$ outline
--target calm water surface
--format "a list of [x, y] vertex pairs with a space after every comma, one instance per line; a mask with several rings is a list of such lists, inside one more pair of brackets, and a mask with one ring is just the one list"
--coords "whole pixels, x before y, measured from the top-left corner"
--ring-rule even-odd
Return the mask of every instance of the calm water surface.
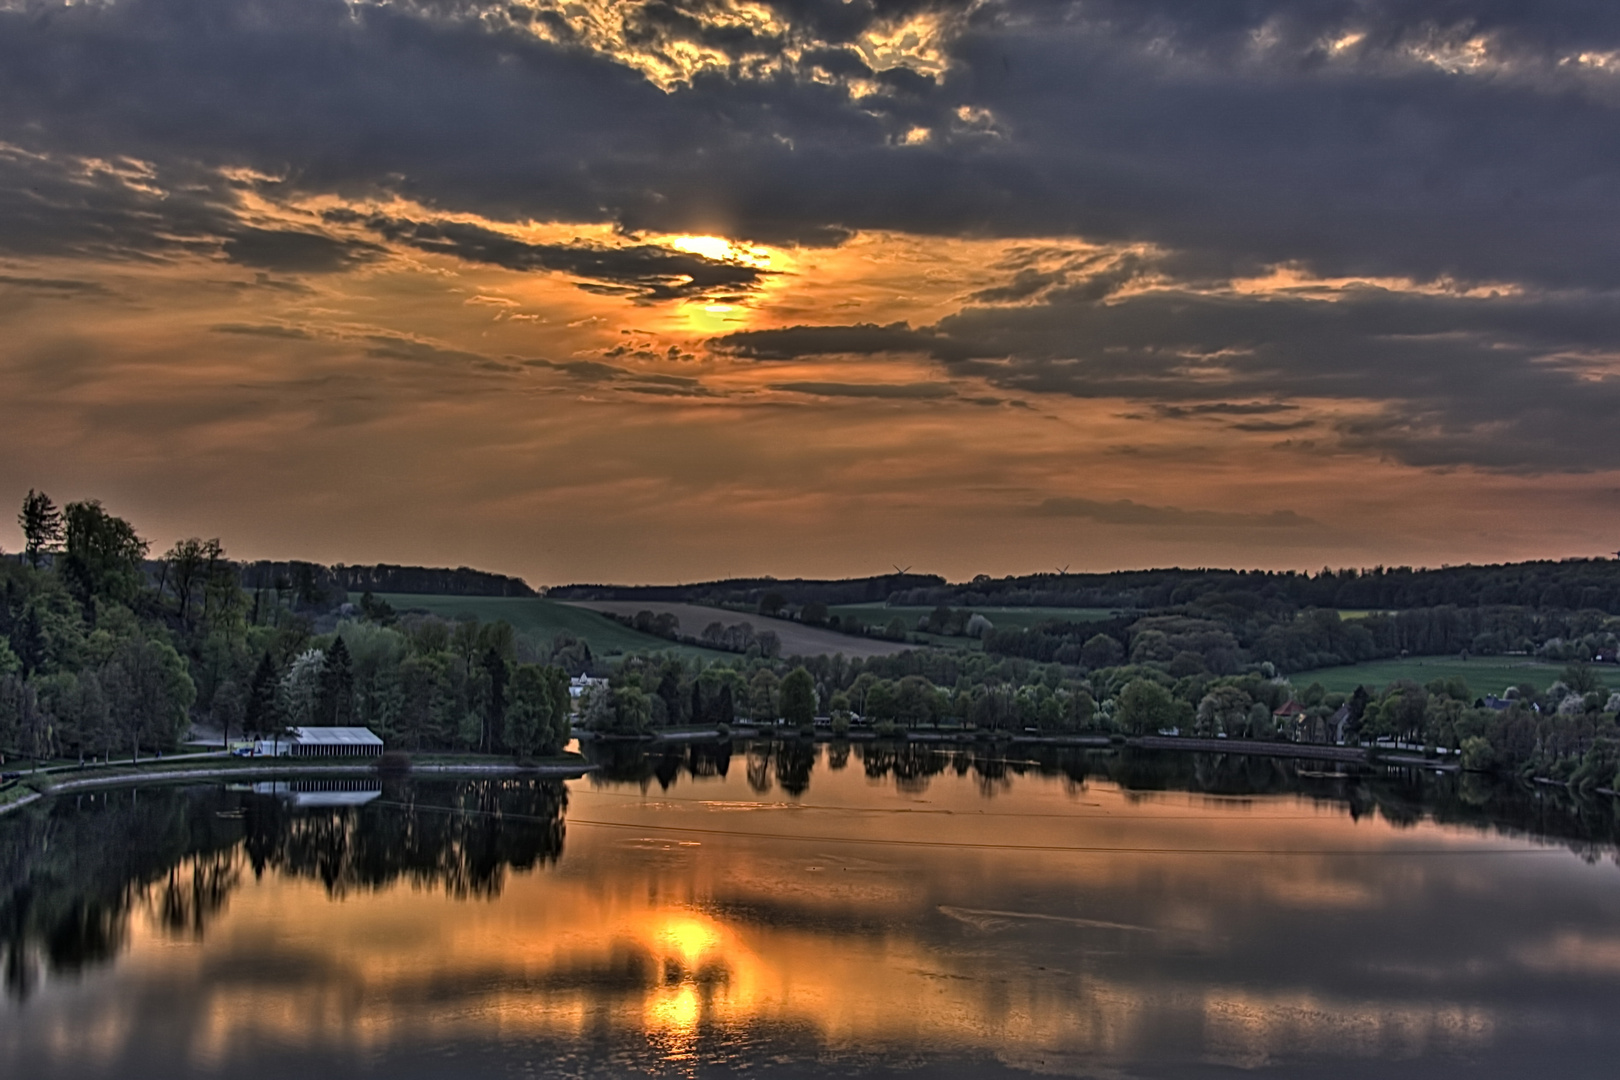
[[1620, 1060], [1620, 887], [1613, 808], [1559, 804], [1451, 779], [1337, 777], [1326, 767], [1203, 757], [938, 753], [927, 749], [759, 744], [622, 754], [579, 782], [402, 780], [337, 791], [194, 786], [68, 797], [0, 819], [0, 914], [6, 991], [0, 1001], [0, 1074], [9, 1077], [707, 1075], [1136, 1076], [1613, 1076]]

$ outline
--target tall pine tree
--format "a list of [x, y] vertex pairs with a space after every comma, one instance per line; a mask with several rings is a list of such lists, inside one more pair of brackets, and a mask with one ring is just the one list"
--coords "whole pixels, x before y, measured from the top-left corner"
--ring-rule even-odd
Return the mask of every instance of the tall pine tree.
[[326, 652], [320, 676], [320, 684], [316, 712], [316, 724], [324, 726], [348, 726], [352, 721], [353, 711], [354, 681], [350, 654], [342, 637], [337, 635], [332, 645]]
[[37, 569], [44, 555], [58, 550], [63, 536], [63, 516], [46, 493], [30, 489], [24, 501], [18, 520], [25, 538], [25, 553], [31, 565]]
[[506, 661], [492, 644], [486, 650], [481, 663], [489, 678], [489, 696], [483, 724], [479, 749], [484, 752], [491, 749], [498, 736], [504, 736], [507, 701], [507, 688], [510, 678], [510, 670]]
[[279, 676], [278, 669], [267, 650], [262, 656], [251, 683], [244, 718], [247, 732], [258, 735], [280, 731], [281, 720], [277, 695]]

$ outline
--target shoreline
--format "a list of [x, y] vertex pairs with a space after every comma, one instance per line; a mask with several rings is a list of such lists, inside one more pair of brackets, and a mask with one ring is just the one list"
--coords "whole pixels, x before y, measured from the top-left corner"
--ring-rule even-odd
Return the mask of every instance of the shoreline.
[[[1373, 758], [1368, 747], [1242, 739], [1224, 739], [1151, 735], [1116, 737], [1103, 734], [1036, 735], [1025, 733], [909, 729], [883, 736], [870, 729], [857, 729], [839, 736], [820, 729], [810, 738], [793, 729], [737, 725], [727, 735], [715, 730], [650, 731], [639, 736], [576, 732], [574, 736], [584, 742], [657, 746], [661, 744], [763, 738], [797, 741], [809, 738], [818, 743], [887, 741], [959, 745], [994, 744], [1100, 749], [1116, 746], [1203, 753], [1222, 753], [1301, 758], [1370, 764]], [[1401, 764], [1431, 764], [1428, 759], [1381, 754], [1380, 759]]]
[[[170, 783], [195, 779], [282, 779], [294, 777], [329, 776], [360, 777], [381, 775], [374, 765], [346, 764], [312, 765], [285, 765], [185, 768], [146, 772], [111, 773], [104, 775], [85, 775], [53, 782], [46, 788], [0, 806], [0, 816], [44, 798], [82, 791], [155, 783]], [[490, 763], [469, 763], [463, 764], [434, 762], [412, 765], [397, 775], [402, 776], [423, 773], [439, 776], [521, 776], [548, 779], [577, 779], [597, 770], [597, 765], [582, 761], [577, 764], [554, 763], [529, 765]]]
[[[869, 729], [859, 729], [839, 736], [818, 729], [812, 739], [815, 743], [893, 741], [936, 745], [969, 746], [988, 744], [1026, 747], [1043, 746], [1077, 749], [1104, 749], [1121, 746], [1148, 750], [1283, 758], [1376, 766], [1420, 768], [1444, 772], [1462, 771], [1459, 761], [1370, 746], [1352, 746], [1260, 740], [1151, 735], [1116, 737], [1099, 734], [1035, 735], [1009, 732], [910, 730], [883, 737]], [[664, 745], [760, 738], [796, 741], [808, 738], [791, 729], [739, 725], [725, 735], [716, 730], [651, 731], [637, 736], [579, 732], [574, 735], [583, 742], [639, 745], [650, 748]]]

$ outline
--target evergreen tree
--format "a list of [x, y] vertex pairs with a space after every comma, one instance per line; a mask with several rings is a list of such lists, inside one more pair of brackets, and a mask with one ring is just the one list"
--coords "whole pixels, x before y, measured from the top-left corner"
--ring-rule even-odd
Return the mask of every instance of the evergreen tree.
[[46, 643], [36, 606], [30, 604], [25, 610], [22, 618], [13, 632], [11, 638], [13, 649], [21, 663], [24, 677], [32, 676], [43, 666], [46, 658]]
[[552, 702], [552, 725], [551, 738], [546, 752], [550, 754], [560, 753], [571, 737], [573, 700], [570, 692], [568, 672], [560, 667], [552, 666], [546, 668], [549, 690]]
[[40, 565], [43, 555], [58, 550], [63, 534], [63, 517], [47, 494], [30, 489], [24, 501], [18, 520], [25, 538], [25, 554], [31, 565], [37, 569]]
[[678, 725], [681, 721], [681, 703], [679, 689], [680, 666], [676, 661], [666, 663], [655, 693], [664, 703], [668, 725]]
[[324, 726], [348, 726], [353, 720], [354, 679], [350, 654], [342, 637], [338, 635], [326, 653], [320, 676], [320, 686], [316, 712], [316, 724]]
[[277, 668], [267, 650], [262, 656], [251, 682], [244, 720], [247, 732], [257, 735], [278, 731], [281, 727], [277, 696], [279, 677]]
[[710, 720], [714, 724], [730, 724], [735, 718], [735, 707], [731, 685], [727, 683], [722, 685], [712, 704]]
[[491, 644], [486, 650], [482, 660], [482, 665], [488, 677], [488, 694], [480, 750], [487, 750], [492, 746], [496, 735], [504, 732], [507, 703], [507, 689], [510, 677], [508, 664], [499, 651]]

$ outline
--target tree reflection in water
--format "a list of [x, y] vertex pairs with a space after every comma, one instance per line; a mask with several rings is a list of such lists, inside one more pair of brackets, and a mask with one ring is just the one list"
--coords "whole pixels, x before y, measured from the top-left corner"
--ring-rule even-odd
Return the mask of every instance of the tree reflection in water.
[[[268, 874], [316, 882], [332, 897], [379, 891], [401, 883], [473, 899], [499, 896], [510, 874], [553, 863], [563, 851], [567, 790], [561, 782], [520, 778], [433, 783], [408, 779], [383, 783], [372, 801], [361, 805], [302, 806], [281, 797], [210, 785], [106, 792], [36, 804], [0, 818], [0, 971], [9, 995], [26, 998], [45, 975], [59, 978], [108, 961], [127, 948], [136, 917], [168, 936], [201, 937], [246, 880]], [[743, 753], [751, 789], [797, 799], [811, 790], [819, 765], [836, 772], [856, 761], [867, 777], [915, 795], [946, 772], [974, 779], [983, 796], [1007, 791], [1026, 776], [1059, 777], [1072, 793], [1096, 779], [1120, 786], [1127, 798], [1151, 798], [1157, 791], [1185, 791], [1222, 796], [1304, 796], [1356, 818], [1375, 815], [1401, 828], [1426, 819], [1488, 831], [1560, 840], [1589, 860], [1612, 856], [1620, 837], [1620, 801], [1607, 797], [1579, 799], [1562, 790], [1416, 770], [1373, 770], [1281, 759], [1112, 749], [1092, 751], [1040, 746], [939, 745], [905, 741], [820, 744], [798, 739], [744, 743], [598, 744], [588, 750], [600, 768], [589, 784], [669, 789], [683, 781], [727, 776], [733, 753]], [[683, 970], [679, 982], [703, 988], [714, 981]]]
[[824, 744], [793, 738], [678, 744], [611, 742], [587, 744], [586, 754], [600, 769], [590, 777], [596, 786], [637, 785], [646, 792], [654, 779], [665, 792], [687, 777], [724, 776], [732, 753], [743, 753], [749, 786], [761, 796], [778, 788], [792, 800], [808, 793], [816, 766], [824, 759], [828, 770], [841, 771], [853, 757], [872, 780], [891, 780], [899, 791], [917, 796], [927, 791], [932, 779], [947, 772], [974, 779], [982, 797], [1010, 791], [1019, 777], [1061, 777], [1071, 791], [1082, 790], [1092, 778], [1120, 786], [1127, 794], [1178, 791], [1232, 797], [1301, 795], [1342, 810], [1355, 820], [1371, 814], [1402, 828], [1427, 820], [1503, 834], [1560, 840], [1589, 860], [1611, 854], [1620, 843], [1620, 799], [1603, 795], [1580, 797], [1561, 787], [1534, 786], [1477, 774], [1440, 773], [1420, 768], [1373, 768], [1336, 763], [1231, 754], [1186, 753], [1118, 747], [1091, 749], [1029, 744], [948, 744], [902, 740], [833, 741]]
[[592, 776], [593, 782], [617, 785], [632, 784], [646, 792], [655, 780], [664, 791], [674, 785], [682, 774], [698, 778], [728, 776], [733, 747], [730, 741], [716, 743], [652, 744], [635, 741], [594, 741], [587, 744], [587, 756], [596, 769]]
[[201, 937], [248, 872], [257, 877], [269, 873], [321, 882], [331, 896], [381, 889], [402, 881], [462, 898], [498, 896], [509, 870], [523, 871], [556, 861], [563, 848], [566, 789], [561, 780], [491, 779], [455, 783], [392, 781], [382, 785], [379, 799], [357, 806], [299, 807], [284, 798], [215, 786], [123, 790], [56, 800], [0, 818], [0, 968], [8, 994], [27, 998], [45, 973], [57, 978], [112, 959], [127, 946], [131, 919], [143, 914], [167, 935]]

